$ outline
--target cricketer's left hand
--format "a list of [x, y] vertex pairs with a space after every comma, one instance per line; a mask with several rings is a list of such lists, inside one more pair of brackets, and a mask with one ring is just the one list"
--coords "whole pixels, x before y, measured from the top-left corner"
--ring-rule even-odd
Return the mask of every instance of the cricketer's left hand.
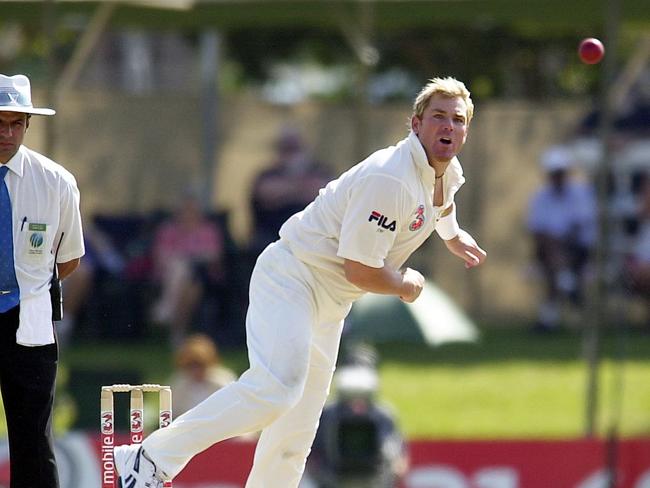
[[465, 267], [469, 269], [477, 266], [483, 263], [487, 257], [486, 251], [481, 248], [470, 234], [461, 229], [458, 235], [452, 239], [444, 241], [449, 251], [462, 259], [465, 263]]

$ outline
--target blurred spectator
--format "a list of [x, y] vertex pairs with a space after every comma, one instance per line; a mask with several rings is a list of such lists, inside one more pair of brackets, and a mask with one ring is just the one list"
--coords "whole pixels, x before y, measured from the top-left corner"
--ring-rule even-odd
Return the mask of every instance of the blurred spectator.
[[179, 345], [191, 327], [193, 319], [199, 310], [205, 291], [222, 283], [224, 279], [223, 261], [224, 255], [224, 239], [222, 229], [205, 215], [198, 197], [188, 192], [184, 195], [180, 204], [171, 219], [163, 221], [156, 232], [153, 245], [153, 276], [161, 290], [152, 310], [152, 321], [170, 327], [170, 337], [173, 345]]
[[276, 156], [270, 167], [259, 174], [254, 183], [252, 193], [252, 204], [253, 230], [251, 249], [258, 255], [268, 244], [278, 239], [278, 232], [282, 224], [295, 213], [302, 210], [317, 196], [319, 189], [324, 187], [331, 178], [309, 154], [297, 130], [287, 128], [282, 131], [275, 144]]
[[546, 173], [547, 181], [531, 198], [527, 218], [527, 226], [532, 236], [535, 257], [545, 282], [545, 296], [538, 310], [538, 320], [534, 328], [538, 331], [553, 331], [560, 325], [561, 305], [566, 301], [578, 305], [582, 305], [585, 272], [596, 237], [596, 215], [597, 209], [595, 195], [591, 185], [573, 177], [573, 155], [567, 148], [557, 146], [549, 149], [542, 155], [541, 164]]
[[336, 400], [325, 406], [307, 465], [307, 472], [311, 482], [318, 488], [393, 488], [399, 485], [401, 478], [407, 473], [409, 461], [405, 443], [391, 409], [377, 402], [378, 376], [375, 366], [376, 357], [365, 348], [355, 350], [352, 360], [340, 367], [334, 377], [337, 395]]
[[181, 415], [219, 389], [235, 380], [236, 376], [231, 370], [221, 365], [217, 346], [206, 334], [192, 334], [181, 344], [175, 356], [177, 372], [172, 376], [171, 385], [173, 392], [173, 411], [175, 416]]
[[92, 222], [84, 221], [84, 241], [86, 253], [75, 273], [68, 277], [63, 284], [64, 294], [64, 312], [62, 320], [57, 323], [57, 336], [62, 347], [67, 345], [81, 315], [85, 313], [84, 306], [95, 291], [98, 275], [102, 274], [121, 278], [125, 265], [125, 261], [108, 236], [98, 229]]
[[632, 290], [644, 299], [646, 306], [646, 317], [647, 325], [646, 329], [650, 332], [650, 176], [646, 175], [640, 188], [639, 203], [639, 226], [634, 239], [630, 252], [626, 261], [626, 271]]

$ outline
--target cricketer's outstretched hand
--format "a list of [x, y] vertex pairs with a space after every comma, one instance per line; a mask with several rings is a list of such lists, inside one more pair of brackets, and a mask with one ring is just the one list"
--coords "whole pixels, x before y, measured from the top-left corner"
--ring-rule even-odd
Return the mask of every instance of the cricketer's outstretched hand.
[[471, 268], [477, 266], [483, 263], [487, 257], [486, 251], [481, 248], [470, 234], [461, 229], [458, 235], [452, 239], [444, 241], [450, 252], [459, 257], [465, 262], [465, 268]]

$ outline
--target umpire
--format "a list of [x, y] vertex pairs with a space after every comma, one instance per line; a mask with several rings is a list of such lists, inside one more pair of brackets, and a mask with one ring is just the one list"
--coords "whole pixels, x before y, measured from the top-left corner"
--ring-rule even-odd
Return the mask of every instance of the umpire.
[[32, 115], [54, 115], [53, 109], [32, 107], [29, 79], [25, 75], [6, 76], [0, 74], [0, 385], [8, 429], [10, 457], [11, 488], [58, 488], [59, 484], [53, 447], [52, 415], [58, 352], [53, 321], [54, 316], [50, 290], [56, 261], [58, 278], [63, 279], [75, 270], [84, 251], [79, 201], [79, 193], [75, 179], [66, 169], [44, 156], [22, 145]]

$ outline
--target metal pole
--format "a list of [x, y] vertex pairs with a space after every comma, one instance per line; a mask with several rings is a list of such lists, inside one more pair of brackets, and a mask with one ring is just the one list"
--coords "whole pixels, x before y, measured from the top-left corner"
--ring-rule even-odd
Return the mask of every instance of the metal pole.
[[357, 132], [355, 152], [356, 152], [356, 159], [360, 160], [365, 157], [369, 146], [370, 135], [369, 120], [369, 105], [368, 82], [375, 64], [377, 63], [377, 52], [373, 45], [374, 15], [374, 6], [372, 2], [361, 2], [359, 5], [359, 32], [362, 37], [362, 42], [357, 54], [359, 63], [356, 84], [356, 94], [355, 98], [357, 102], [356, 112]]
[[209, 208], [212, 201], [216, 175], [214, 171], [216, 150], [218, 145], [218, 76], [220, 41], [220, 35], [215, 30], [206, 30], [201, 33], [200, 54], [200, 73], [201, 93], [200, 97], [202, 121], [201, 134], [202, 161], [199, 182], [202, 200], [204, 205]]
[[117, 8], [117, 4], [113, 2], [106, 2], [101, 4], [97, 7], [83, 33], [75, 45], [73, 53], [71, 57], [64, 66], [55, 86], [55, 96], [59, 99], [69, 90], [73, 87], [81, 74], [82, 69], [92, 54], [103, 33], [109, 24], [113, 14]]
[[[46, 40], [45, 44], [46, 56], [46, 81], [45, 96], [46, 106], [56, 108], [56, 99], [55, 92], [53, 88], [57, 73], [56, 48], [56, 40], [57, 20], [55, 0], [47, 0], [43, 9], [43, 15], [42, 19]], [[54, 152], [56, 148], [56, 136], [55, 117], [45, 117], [45, 126], [44, 153], [50, 157], [55, 158]]]
[[586, 400], [586, 416], [585, 435], [590, 438], [597, 434], [597, 428], [599, 381], [600, 350], [602, 327], [607, 324], [608, 299], [607, 294], [607, 267], [609, 251], [609, 215], [607, 190], [612, 158], [611, 136], [614, 115], [612, 82], [616, 68], [616, 56], [620, 11], [620, 0], [605, 0], [605, 44], [607, 51], [604, 61], [601, 88], [601, 106], [600, 137], [603, 149], [600, 163], [597, 173], [598, 213], [598, 234], [595, 259], [596, 273], [596, 282], [589, 311], [590, 315], [584, 338], [585, 353], [588, 369]]
[[375, 26], [375, 8], [374, 1], [357, 1], [352, 4], [354, 11], [350, 15], [339, 13], [339, 23], [343, 36], [357, 58], [357, 68], [354, 98], [354, 125], [355, 137], [354, 150], [356, 159], [361, 159], [368, 155], [370, 137], [368, 81], [379, 60], [379, 53], [373, 42]]

